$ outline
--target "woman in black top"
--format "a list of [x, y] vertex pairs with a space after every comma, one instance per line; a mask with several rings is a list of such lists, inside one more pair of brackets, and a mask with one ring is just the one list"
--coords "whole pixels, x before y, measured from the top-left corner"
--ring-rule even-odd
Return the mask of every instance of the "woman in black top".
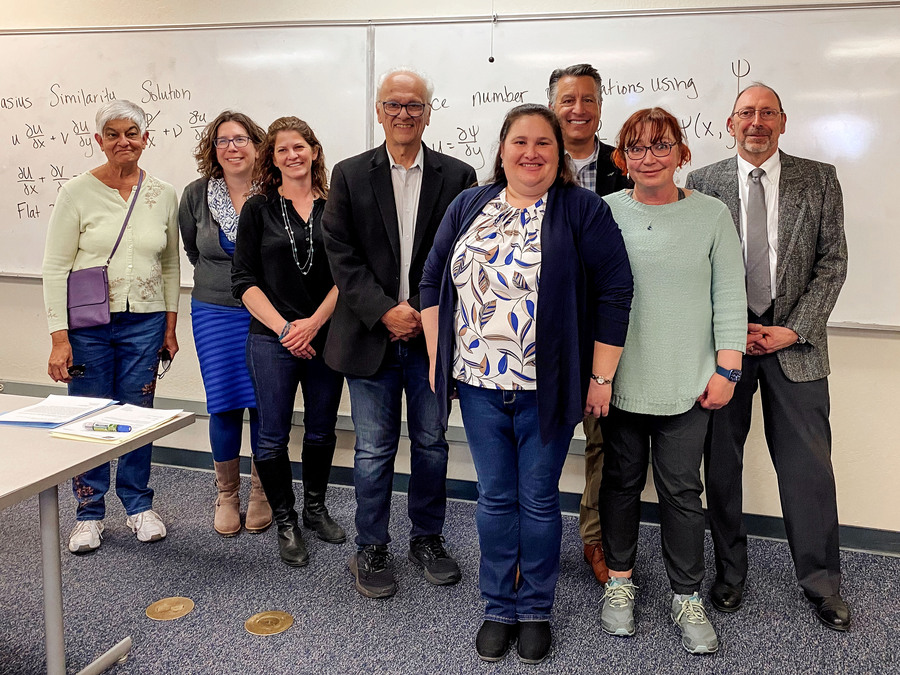
[[325, 256], [320, 223], [328, 190], [323, 150], [310, 126], [296, 117], [281, 117], [271, 124], [259, 152], [254, 173], [257, 194], [248, 200], [241, 212], [232, 273], [232, 292], [253, 315], [247, 342], [247, 362], [255, 389], [259, 419], [259, 435], [256, 466], [277, 526], [281, 560], [296, 567], [308, 564], [308, 554], [298, 525], [288, 448], [296, 391], [299, 383], [304, 399], [304, 432], [302, 456], [304, 492], [303, 523], [325, 541], [341, 544], [346, 538], [344, 530], [331, 519], [325, 506], [325, 495], [336, 441], [335, 428], [344, 377], [327, 367], [321, 354], [338, 294]]

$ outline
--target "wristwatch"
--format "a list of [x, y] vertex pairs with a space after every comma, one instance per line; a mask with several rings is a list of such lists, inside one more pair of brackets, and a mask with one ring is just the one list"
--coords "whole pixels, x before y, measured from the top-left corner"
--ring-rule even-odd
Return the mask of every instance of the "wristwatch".
[[737, 369], [727, 369], [721, 366], [717, 365], [716, 369], [716, 373], [725, 378], [731, 382], [736, 383], [740, 381], [742, 373], [742, 371]]
[[607, 378], [601, 375], [591, 374], [590, 378], [600, 385], [612, 384], [612, 378]]

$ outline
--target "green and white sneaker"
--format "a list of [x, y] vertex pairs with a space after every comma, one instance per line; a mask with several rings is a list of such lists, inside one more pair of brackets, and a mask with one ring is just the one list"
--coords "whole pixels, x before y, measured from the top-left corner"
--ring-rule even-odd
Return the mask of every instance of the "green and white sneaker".
[[715, 631], [709, 620], [702, 600], [697, 593], [690, 595], [683, 595], [675, 594], [672, 601], [671, 618], [682, 635], [682, 644], [687, 651], [694, 654], [704, 654], [716, 652], [719, 646]]
[[605, 633], [617, 636], [629, 637], [635, 634], [634, 610], [635, 592], [638, 587], [633, 584], [631, 578], [611, 577], [605, 586], [604, 599], [601, 615], [601, 626]]

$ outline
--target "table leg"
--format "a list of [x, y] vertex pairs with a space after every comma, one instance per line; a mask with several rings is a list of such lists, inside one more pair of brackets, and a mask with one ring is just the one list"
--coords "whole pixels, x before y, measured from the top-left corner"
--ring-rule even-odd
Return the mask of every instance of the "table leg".
[[45, 638], [46, 663], [48, 675], [65, 675], [66, 671], [63, 618], [60, 545], [59, 531], [58, 488], [54, 486], [41, 492], [39, 498], [44, 606]]

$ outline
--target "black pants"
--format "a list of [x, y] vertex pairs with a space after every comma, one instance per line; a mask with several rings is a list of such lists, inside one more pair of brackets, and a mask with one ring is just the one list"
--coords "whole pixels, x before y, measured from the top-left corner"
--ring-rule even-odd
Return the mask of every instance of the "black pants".
[[608, 417], [601, 419], [605, 455], [600, 493], [600, 509], [603, 544], [609, 569], [616, 571], [626, 571], [634, 567], [640, 520], [640, 496], [645, 484], [652, 449], [652, 468], [659, 501], [663, 558], [673, 591], [682, 595], [699, 591], [704, 574], [703, 550], [705, 523], [701, 500], [703, 490], [700, 469], [710, 412], [696, 403], [690, 410], [679, 415], [663, 416], [632, 413], [611, 407]]
[[777, 476], [783, 517], [799, 583], [809, 596], [823, 597], [840, 593], [839, 535], [835, 483], [831, 460], [831, 438], [827, 378], [809, 382], [791, 382], [783, 373], [776, 354], [744, 357], [742, 377], [729, 404], [712, 415], [705, 459], [708, 509], [716, 556], [717, 579], [733, 585], [743, 584], [748, 573], [746, 533], [742, 517], [742, 474], [744, 445], [751, 425], [752, 401], [758, 387], [761, 392], [765, 436]]

